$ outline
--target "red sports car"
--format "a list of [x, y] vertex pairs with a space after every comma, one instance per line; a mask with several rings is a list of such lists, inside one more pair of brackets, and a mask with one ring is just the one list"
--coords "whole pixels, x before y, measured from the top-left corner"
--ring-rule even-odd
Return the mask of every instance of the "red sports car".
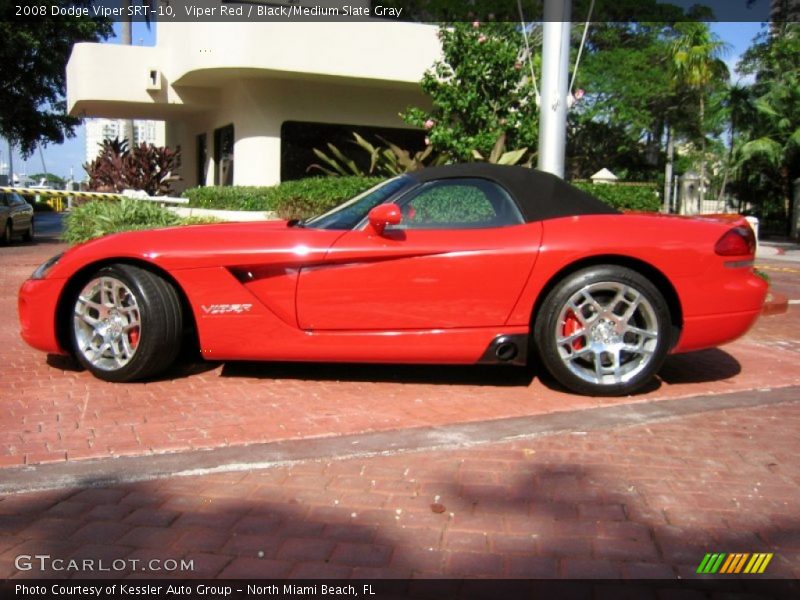
[[77, 246], [45, 262], [22, 287], [18, 300], [23, 337], [31, 346], [50, 353], [72, 353], [95, 376], [115, 383], [150, 377], [172, 364], [186, 332], [193, 333], [203, 357], [216, 360], [256, 360], [466, 364], [539, 362], [565, 387], [584, 394], [615, 395], [633, 393], [655, 375], [667, 355], [720, 345], [744, 334], [760, 313], [768, 285], [753, 272], [755, 236], [744, 219], [685, 218], [650, 214], [623, 214], [553, 176], [526, 168], [475, 164], [432, 168], [391, 178], [325, 214], [306, 221], [205, 225], [115, 234]]

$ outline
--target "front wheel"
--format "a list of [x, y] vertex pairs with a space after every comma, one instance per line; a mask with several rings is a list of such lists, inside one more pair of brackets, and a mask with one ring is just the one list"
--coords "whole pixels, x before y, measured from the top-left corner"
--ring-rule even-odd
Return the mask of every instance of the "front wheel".
[[669, 349], [671, 325], [670, 314], [662, 294], [649, 280], [636, 271], [621, 266], [605, 265], [580, 270], [561, 281], [546, 297], [534, 322], [534, 337], [540, 359], [553, 377], [570, 390], [586, 395], [607, 396], [631, 394], [647, 384], [661, 367]]
[[87, 369], [100, 379], [115, 382], [129, 381], [151, 377], [171, 365], [180, 349], [182, 316], [180, 302], [175, 288], [162, 278], [144, 269], [132, 265], [116, 264], [99, 270], [88, 279], [73, 300], [72, 323], [71, 331], [74, 351], [77, 358]]

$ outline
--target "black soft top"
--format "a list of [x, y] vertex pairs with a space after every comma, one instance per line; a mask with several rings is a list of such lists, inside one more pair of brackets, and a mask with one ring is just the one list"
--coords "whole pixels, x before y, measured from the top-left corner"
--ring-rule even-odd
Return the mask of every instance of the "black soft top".
[[598, 214], [619, 214], [619, 211], [589, 194], [572, 186], [556, 176], [545, 172], [525, 167], [501, 165], [486, 163], [471, 163], [427, 168], [406, 174], [421, 183], [442, 179], [467, 177], [487, 179], [504, 187], [516, 201], [526, 221], [531, 222], [568, 216]]

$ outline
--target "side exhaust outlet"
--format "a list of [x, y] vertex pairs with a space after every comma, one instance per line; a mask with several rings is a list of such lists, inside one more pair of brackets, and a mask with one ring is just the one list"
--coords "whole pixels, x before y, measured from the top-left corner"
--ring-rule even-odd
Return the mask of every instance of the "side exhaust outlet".
[[495, 353], [495, 356], [501, 361], [506, 362], [514, 359], [518, 354], [518, 349], [516, 344], [510, 342], [506, 342], [497, 346]]
[[479, 364], [508, 364], [520, 366], [524, 366], [527, 362], [528, 335], [524, 334], [500, 334], [493, 339], [488, 346], [479, 361]]

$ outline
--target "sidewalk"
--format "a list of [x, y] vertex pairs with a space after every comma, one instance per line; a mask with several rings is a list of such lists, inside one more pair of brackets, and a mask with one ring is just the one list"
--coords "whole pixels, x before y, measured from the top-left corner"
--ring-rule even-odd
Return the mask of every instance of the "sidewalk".
[[793, 262], [800, 262], [800, 243], [789, 241], [778, 241], [763, 240], [759, 241], [756, 255], [757, 259], [762, 259], [777, 260]]

